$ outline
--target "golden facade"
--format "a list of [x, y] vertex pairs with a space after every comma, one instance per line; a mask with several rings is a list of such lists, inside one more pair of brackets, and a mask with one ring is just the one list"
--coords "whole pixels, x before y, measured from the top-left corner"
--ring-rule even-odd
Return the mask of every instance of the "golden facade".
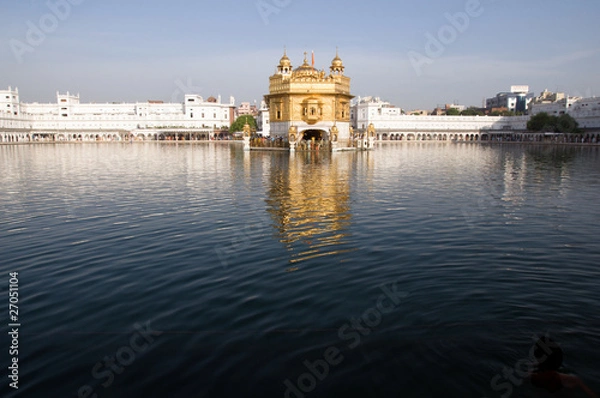
[[272, 136], [288, 139], [292, 136], [299, 141], [311, 135], [320, 139], [326, 140], [337, 139], [338, 134], [341, 139], [349, 139], [350, 115], [350, 102], [353, 97], [350, 93], [350, 78], [344, 75], [344, 64], [337, 54], [331, 63], [328, 74], [323, 70], [319, 70], [314, 67], [314, 55], [312, 65], [308, 62], [306, 54], [302, 65], [295, 70], [285, 52], [277, 67], [277, 72], [270, 77], [269, 94], [264, 97], [269, 109]]

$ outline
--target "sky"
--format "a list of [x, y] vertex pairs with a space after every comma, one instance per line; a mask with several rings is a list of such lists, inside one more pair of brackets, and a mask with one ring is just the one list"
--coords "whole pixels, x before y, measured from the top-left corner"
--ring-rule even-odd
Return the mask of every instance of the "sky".
[[156, 100], [181, 102], [184, 93], [199, 94], [205, 98], [221, 95], [223, 102], [234, 96], [237, 103], [261, 101], [268, 92], [269, 76], [273, 74], [285, 48], [294, 66], [300, 66], [306, 52], [315, 54], [315, 68], [328, 70], [337, 50], [346, 67], [345, 74], [351, 78], [351, 93], [356, 96], [375, 96], [406, 109], [430, 109], [449, 103], [480, 106], [485, 98], [510, 89], [510, 85], [528, 85], [536, 95], [545, 89], [583, 96], [600, 95], [600, 2], [596, 0], [455, 0], [390, 1], [260, 0], [235, 1], [134, 0], [0, 0], [0, 88], [18, 87], [22, 102], [56, 102], [56, 91], [80, 94], [82, 102], [128, 102]]

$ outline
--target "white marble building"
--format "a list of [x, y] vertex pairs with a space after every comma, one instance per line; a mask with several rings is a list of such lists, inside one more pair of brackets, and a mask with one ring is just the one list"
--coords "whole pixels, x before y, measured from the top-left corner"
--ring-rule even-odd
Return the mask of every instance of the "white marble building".
[[207, 139], [217, 130], [228, 128], [231, 124], [236, 101], [231, 97], [229, 103], [222, 103], [220, 98], [209, 97], [206, 101], [199, 95], [185, 95], [183, 103], [164, 103], [160, 101], [152, 101], [132, 103], [81, 103], [79, 95], [57, 93], [57, 103], [20, 103], [18, 90], [9, 88], [0, 92], [0, 142], [12, 141], [45, 140], [120, 140], [126, 137], [132, 139], [159, 139], [167, 134], [175, 134], [203, 139]]
[[405, 115], [402, 109], [380, 99], [371, 97], [358, 98], [351, 108], [351, 115], [353, 127], [360, 130], [365, 129], [369, 124], [373, 124], [377, 132], [378, 139], [398, 139], [441, 140], [466, 139], [467, 135], [471, 139], [479, 139], [482, 133], [491, 134], [495, 132], [502, 133], [509, 131], [521, 132], [526, 130], [526, 126], [529, 116], [509, 117], [475, 116], [439, 116]]
[[577, 120], [580, 128], [596, 128], [600, 127], [600, 97], [595, 97], [583, 98], [564, 95], [563, 93], [550, 93], [545, 91], [538, 97], [538, 101], [535, 101], [530, 105], [529, 114], [534, 115], [544, 112], [554, 116], [559, 116], [563, 114], [568, 114]]
[[270, 119], [269, 110], [264, 100], [261, 103], [261, 107], [258, 111], [257, 124], [257, 133], [261, 134], [264, 137], [270, 137]]
[[[402, 109], [380, 99], [372, 97], [366, 97], [355, 100], [351, 108], [351, 120], [353, 128], [363, 131], [371, 122], [376, 129], [378, 139], [439, 140], [467, 139], [471, 140], [488, 139], [494, 135], [500, 135], [509, 132], [521, 133], [526, 131], [530, 116], [439, 116], [405, 115]], [[535, 115], [537, 109], [556, 114], [567, 112], [575, 118], [581, 128], [594, 129], [600, 129], [600, 98], [579, 99], [571, 101], [567, 99], [553, 103], [536, 105], [532, 104], [530, 108]]]

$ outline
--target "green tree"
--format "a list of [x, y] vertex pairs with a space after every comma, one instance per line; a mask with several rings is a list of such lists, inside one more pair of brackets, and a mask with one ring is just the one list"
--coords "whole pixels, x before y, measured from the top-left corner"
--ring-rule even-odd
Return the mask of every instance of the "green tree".
[[543, 112], [531, 117], [527, 125], [527, 129], [531, 131], [550, 132], [565, 133], [580, 134], [581, 132], [577, 121], [571, 116], [567, 114], [563, 114], [557, 117]]
[[544, 112], [541, 112], [531, 117], [527, 124], [527, 128], [529, 131], [546, 132], [553, 132], [557, 124], [556, 117]]
[[451, 108], [446, 111], [446, 115], [451, 116], [456, 116], [460, 115], [460, 111], [456, 108]]
[[562, 114], [557, 118], [555, 131], [563, 133], [572, 133], [577, 134], [581, 133], [578, 123], [573, 117], [567, 114]]
[[242, 115], [237, 118], [232, 124], [230, 128], [230, 133], [242, 131], [245, 124], [248, 123], [251, 129], [256, 130], [257, 126], [256, 121], [252, 115]]
[[484, 114], [484, 112], [480, 109], [473, 107], [469, 107], [461, 112], [461, 115], [466, 116], [483, 116]]

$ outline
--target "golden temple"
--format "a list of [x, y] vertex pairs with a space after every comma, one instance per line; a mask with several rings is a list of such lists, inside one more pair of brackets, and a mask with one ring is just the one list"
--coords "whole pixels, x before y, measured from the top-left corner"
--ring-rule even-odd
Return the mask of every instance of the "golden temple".
[[350, 93], [350, 78], [344, 75], [344, 63], [337, 53], [331, 62], [328, 73], [323, 70], [318, 70], [314, 65], [314, 52], [310, 64], [305, 51], [303, 64], [295, 69], [285, 50], [274, 75], [270, 76], [269, 94], [264, 96], [269, 112], [271, 137], [289, 142], [290, 150], [329, 147], [333, 150], [354, 149], [353, 135], [350, 123], [350, 102], [353, 97]]

